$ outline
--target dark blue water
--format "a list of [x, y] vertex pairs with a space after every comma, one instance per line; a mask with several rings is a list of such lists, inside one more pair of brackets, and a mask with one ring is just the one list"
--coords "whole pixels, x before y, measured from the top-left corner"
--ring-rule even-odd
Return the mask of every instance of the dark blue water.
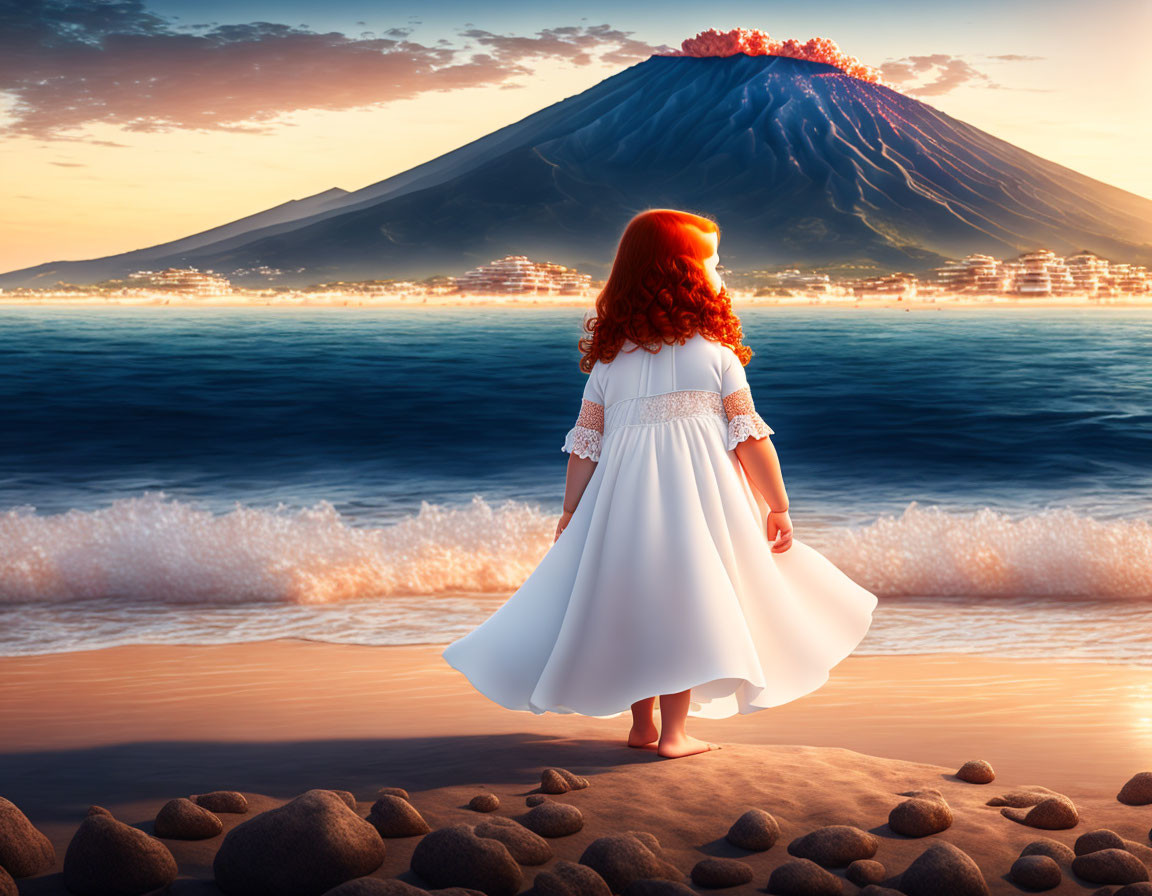
[[[27, 503], [46, 513], [98, 507], [117, 497], [155, 490], [225, 508], [238, 501], [257, 506], [330, 500], [345, 516], [375, 522], [403, 517], [426, 501], [466, 501], [473, 493], [560, 506], [566, 456], [558, 449], [578, 410], [584, 376], [577, 368], [582, 312], [574, 309], [220, 310], [35, 308], [0, 310], [0, 508]], [[795, 507], [854, 522], [901, 510], [908, 502], [1024, 510], [1065, 503], [1098, 517], [1140, 513], [1152, 502], [1152, 314], [1090, 311], [916, 312], [770, 308], [743, 311], [745, 340], [756, 353], [746, 372], [760, 411], [771, 426]]]
[[[576, 418], [585, 381], [577, 362], [584, 312], [568, 308], [273, 309], [67, 308], [0, 309], [0, 654], [53, 652], [143, 641], [210, 643], [292, 637], [374, 644], [446, 642], [478, 625], [528, 576], [550, 545], [565, 486], [564, 436]], [[746, 342], [756, 353], [746, 371], [758, 409], [774, 431], [798, 536], [883, 600], [860, 653], [963, 651], [1152, 663], [1152, 314], [1111, 309], [915, 311], [769, 307], [741, 310]]]

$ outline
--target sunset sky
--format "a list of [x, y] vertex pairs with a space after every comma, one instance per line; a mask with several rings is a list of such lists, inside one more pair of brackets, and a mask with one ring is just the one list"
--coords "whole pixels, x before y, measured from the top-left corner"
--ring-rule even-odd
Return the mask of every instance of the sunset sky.
[[173, 240], [332, 187], [359, 190], [554, 104], [705, 29], [760, 28], [777, 38], [829, 37], [905, 93], [1037, 155], [1145, 197], [1152, 197], [1151, 55], [1152, 5], [1145, 0], [1041, 0], [931, 4], [907, 2], [663, 2], [558, 4], [502, 0], [411, 4], [341, 0], [319, 3], [284, 0], [23, 1], [0, 6], [0, 273], [49, 261], [93, 258]]

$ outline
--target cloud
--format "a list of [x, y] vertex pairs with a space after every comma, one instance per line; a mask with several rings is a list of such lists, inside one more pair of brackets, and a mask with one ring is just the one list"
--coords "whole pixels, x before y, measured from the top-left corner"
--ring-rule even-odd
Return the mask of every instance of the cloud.
[[1042, 60], [1047, 57], [1014, 54], [1001, 54], [997, 55], [989, 55], [985, 58], [1003, 61], [1037, 61]]
[[141, 0], [0, 0], [0, 98], [7, 100], [0, 123], [0, 135], [24, 135], [49, 140], [82, 138], [63, 133], [95, 123], [115, 125], [128, 131], [149, 132], [189, 129], [267, 134], [287, 114], [302, 110], [346, 110], [413, 98], [426, 93], [487, 86], [514, 88], [533, 71], [527, 60], [556, 59], [583, 66], [595, 62], [630, 65], [660, 50], [607, 25], [558, 27], [522, 37], [472, 29], [461, 34], [488, 52], [470, 54], [442, 38], [432, 47], [408, 39], [410, 27], [352, 37], [339, 32], [317, 33], [305, 27], [266, 22], [180, 26], [148, 11]]
[[968, 85], [1005, 89], [1003, 85], [995, 83], [985, 74], [979, 71], [963, 58], [946, 54], [918, 55], [886, 62], [879, 67], [885, 81], [907, 95], [915, 97], [938, 96], [948, 93], [961, 86]]

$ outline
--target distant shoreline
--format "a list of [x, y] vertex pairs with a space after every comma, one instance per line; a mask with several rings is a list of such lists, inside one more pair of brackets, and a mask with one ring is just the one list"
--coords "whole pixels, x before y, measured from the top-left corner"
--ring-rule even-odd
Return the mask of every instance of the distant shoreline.
[[[20, 298], [0, 296], [0, 307], [32, 307], [219, 308], [258, 308], [281, 309], [317, 308], [343, 309], [400, 308], [505, 308], [518, 309], [573, 308], [594, 309], [595, 298], [511, 297], [507, 298], [477, 297], [467, 299], [442, 297], [396, 299], [359, 297], [340, 298], [284, 299], [253, 297], [171, 297], [164, 299], [142, 299], [107, 297], [49, 298]], [[882, 309], [929, 311], [955, 308], [996, 310], [1001, 309], [1152, 309], [1152, 295], [1147, 298], [1122, 301], [1097, 301], [1085, 299], [1025, 299], [1010, 297], [970, 297], [935, 300], [878, 298], [865, 298], [857, 300], [824, 300], [812, 298], [781, 298], [771, 297], [734, 299], [733, 308]]]

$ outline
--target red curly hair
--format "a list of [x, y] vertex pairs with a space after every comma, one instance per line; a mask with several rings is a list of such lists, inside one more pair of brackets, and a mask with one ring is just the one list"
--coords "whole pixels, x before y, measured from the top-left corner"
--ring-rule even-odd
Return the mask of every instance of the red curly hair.
[[745, 366], [754, 353], [741, 342], [743, 335], [740, 320], [734, 313], [726, 287], [717, 292], [710, 283], [703, 262], [714, 253], [706, 234], [720, 235], [719, 225], [709, 218], [674, 209], [649, 209], [635, 216], [624, 230], [607, 283], [596, 300], [596, 315], [585, 320], [583, 329], [592, 335], [580, 338], [580, 370], [589, 374], [596, 360], [611, 362], [627, 339], [655, 354], [663, 344], [683, 343], [696, 332], [731, 347]]

